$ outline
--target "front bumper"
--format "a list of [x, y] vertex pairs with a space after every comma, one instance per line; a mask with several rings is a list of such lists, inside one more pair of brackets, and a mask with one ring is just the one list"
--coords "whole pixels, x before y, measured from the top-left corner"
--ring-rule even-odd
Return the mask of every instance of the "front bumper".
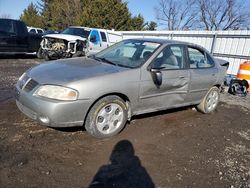
[[63, 101], [60, 101], [42, 98], [37, 97], [33, 96], [33, 92], [27, 92], [16, 87], [16, 91], [15, 95], [17, 107], [18, 107], [20, 111], [30, 118], [37, 121], [41, 124], [51, 127], [64, 127], [83, 126], [85, 117], [91, 104], [90, 100]]

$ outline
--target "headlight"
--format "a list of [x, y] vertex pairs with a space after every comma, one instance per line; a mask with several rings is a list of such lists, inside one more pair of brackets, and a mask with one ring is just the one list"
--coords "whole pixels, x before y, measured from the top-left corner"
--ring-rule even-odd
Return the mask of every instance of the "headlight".
[[29, 79], [29, 78], [26, 73], [23, 73], [17, 82], [17, 87], [18, 85], [20, 89], [23, 89], [24, 86]]
[[63, 100], [68, 101], [77, 100], [78, 96], [78, 92], [76, 90], [69, 88], [60, 86], [52, 85], [43, 85], [38, 88], [34, 94], [34, 95], [48, 98], [53, 99], [59, 100]]

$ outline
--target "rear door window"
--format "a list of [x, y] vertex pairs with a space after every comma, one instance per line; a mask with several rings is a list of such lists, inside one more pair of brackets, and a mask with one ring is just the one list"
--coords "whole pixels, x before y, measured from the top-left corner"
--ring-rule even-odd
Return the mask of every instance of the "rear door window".
[[16, 29], [19, 36], [26, 36], [27, 34], [27, 32], [26, 25], [22, 22], [17, 21], [16, 24]]
[[205, 68], [207, 63], [206, 64], [206, 60], [205, 53], [199, 49], [191, 47], [188, 47], [188, 54], [189, 58], [190, 68], [194, 69], [201, 68]]
[[214, 66], [214, 62], [210, 55], [207, 53], [206, 53], [200, 49], [192, 47], [188, 47], [188, 57], [189, 55], [190, 68], [198, 69], [199, 68], [209, 68]]
[[41, 33], [42, 35], [43, 31], [39, 29], [37, 30], [40, 35]]
[[103, 42], [107, 42], [107, 38], [105, 33], [104, 32], [100, 32], [101, 36]]

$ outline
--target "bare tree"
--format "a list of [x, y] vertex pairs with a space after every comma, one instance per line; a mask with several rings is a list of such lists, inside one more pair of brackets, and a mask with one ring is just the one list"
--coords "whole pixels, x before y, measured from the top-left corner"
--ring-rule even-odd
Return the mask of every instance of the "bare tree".
[[159, 6], [155, 7], [156, 17], [160, 25], [166, 25], [168, 30], [187, 30], [192, 28], [195, 21], [197, 15], [196, 8], [195, 9], [196, 4], [195, 0], [181, 0], [183, 1], [175, 0], [160, 0], [158, 1], [158, 5]]
[[199, 16], [201, 24], [201, 28], [205, 28], [207, 30], [221, 30], [238, 29], [247, 28], [249, 23], [249, 19], [250, 13], [249, 9], [250, 7], [244, 1], [234, 0], [196, 0], [197, 6], [199, 10]]

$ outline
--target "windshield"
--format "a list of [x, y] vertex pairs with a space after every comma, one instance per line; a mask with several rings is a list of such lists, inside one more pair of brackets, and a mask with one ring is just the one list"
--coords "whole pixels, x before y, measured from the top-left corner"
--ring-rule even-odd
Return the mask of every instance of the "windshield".
[[88, 38], [90, 31], [88, 30], [86, 30], [82, 28], [75, 28], [71, 27], [66, 29], [62, 32], [62, 34], [66, 34], [75, 35], [85, 38]]
[[124, 40], [102, 51], [95, 55], [95, 57], [105, 61], [106, 62], [111, 62], [116, 65], [131, 68], [135, 68], [140, 66], [146, 62], [146, 61], [154, 52], [160, 45], [160, 43], [144, 41], [140, 40]]

